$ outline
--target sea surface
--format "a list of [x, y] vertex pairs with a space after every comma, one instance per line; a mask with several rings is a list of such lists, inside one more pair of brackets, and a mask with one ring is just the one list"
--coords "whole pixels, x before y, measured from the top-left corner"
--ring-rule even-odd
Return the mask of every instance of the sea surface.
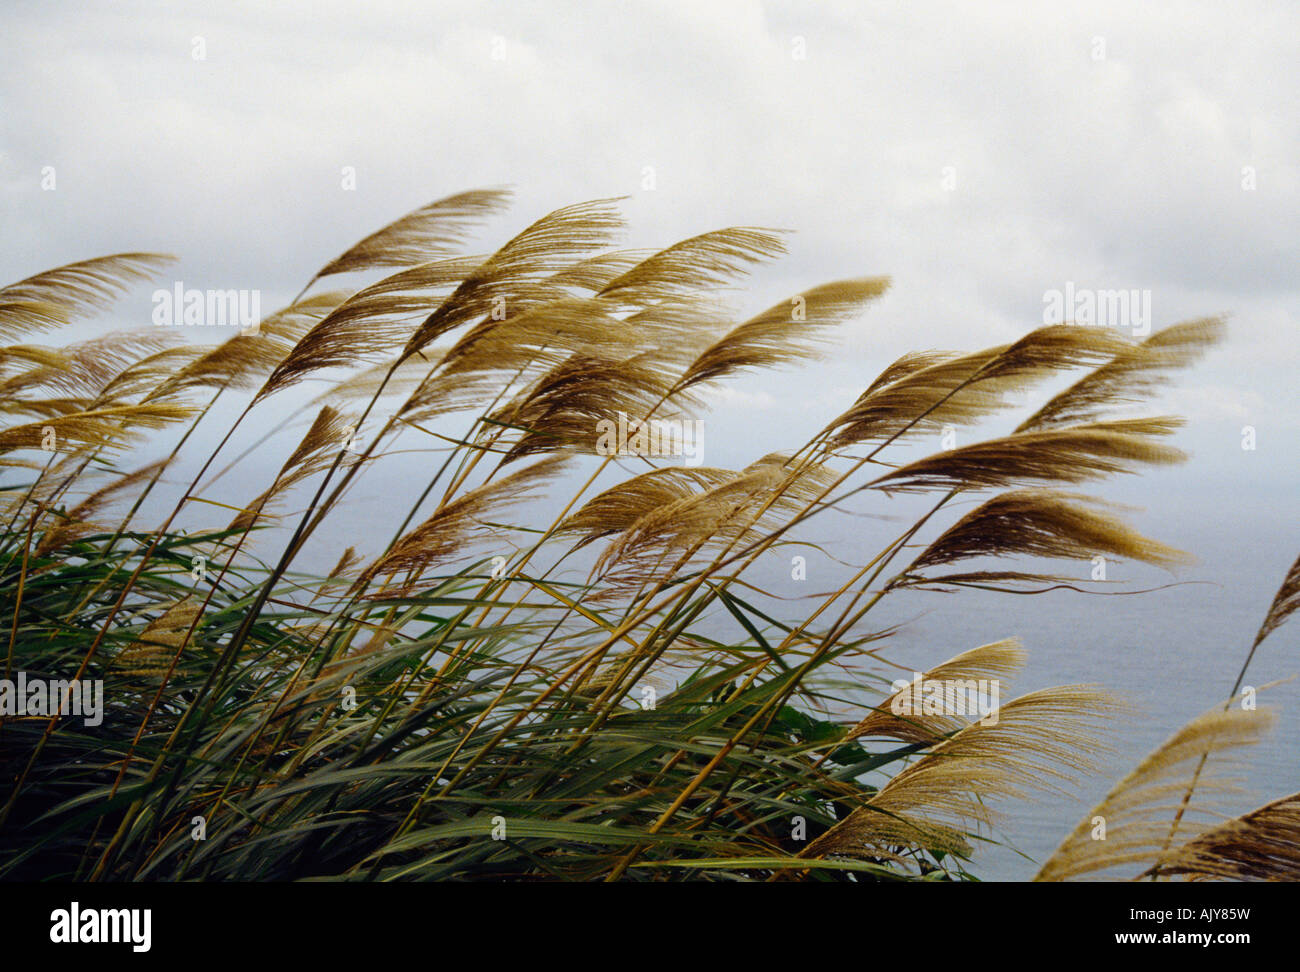
[[[1019, 637], [1029, 657], [1024, 673], [1002, 689], [1002, 701], [1042, 687], [1073, 683], [1102, 684], [1127, 704], [1127, 712], [1108, 723], [1105, 739], [1114, 748], [1096, 776], [1085, 779], [1072, 795], [1042, 795], [1032, 801], [1008, 799], [994, 807], [1003, 815], [992, 844], [979, 844], [970, 871], [983, 880], [1025, 880], [1118, 780], [1187, 721], [1223, 701], [1230, 690], [1277, 588], [1300, 548], [1294, 528], [1261, 510], [1256, 516], [1227, 516], [1175, 523], [1176, 515], [1145, 517], [1149, 532], [1160, 538], [1177, 534], [1178, 546], [1198, 552], [1201, 564], [1170, 574], [1138, 565], [1110, 566], [1108, 578], [1117, 591], [1175, 584], [1164, 589], [1112, 597], [1059, 591], [1027, 596], [984, 591], [949, 593], [910, 591], [886, 597], [875, 612], [875, 627], [898, 622], [902, 627], [883, 654], [895, 663], [915, 666], [918, 671], [975, 646], [1010, 636]], [[1222, 809], [1234, 815], [1300, 789], [1300, 683], [1300, 679], [1259, 691], [1259, 704], [1276, 710], [1274, 731], [1242, 760], [1242, 791], [1226, 800]], [[1265, 640], [1251, 664], [1244, 684], [1258, 686], [1300, 673], [1300, 617]], [[1090, 576], [1091, 563], [1065, 565], [1082, 579]]]

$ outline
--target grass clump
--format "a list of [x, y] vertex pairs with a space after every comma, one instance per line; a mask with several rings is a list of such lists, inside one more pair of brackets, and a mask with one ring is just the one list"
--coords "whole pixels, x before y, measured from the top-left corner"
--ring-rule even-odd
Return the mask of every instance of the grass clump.
[[[808, 359], [888, 288], [883, 277], [823, 283], [738, 322], [719, 311], [718, 292], [784, 250], [781, 233], [746, 227], [710, 232], [649, 254], [615, 247], [622, 223], [613, 200], [572, 205], [539, 219], [487, 256], [459, 252], [478, 222], [503, 207], [507, 194], [488, 189], [442, 199], [387, 226], [323, 267], [291, 305], [211, 348], [128, 331], [60, 347], [15, 343], [0, 349], [7, 526], [0, 536], [0, 615], [7, 624], [5, 679], [103, 681], [101, 721], [16, 710], [0, 718], [0, 875], [7, 879], [151, 880], [966, 879], [973, 846], [993, 825], [990, 801], [1065, 784], [1091, 770], [1113, 702], [1097, 688], [1063, 685], [1002, 702], [996, 723], [921, 709], [901, 717], [874, 666], [896, 632], [872, 626], [871, 610], [890, 593], [911, 587], [1031, 589], [1058, 576], [981, 565], [981, 558], [1116, 556], [1165, 566], [1180, 555], [1124, 525], [1101, 503], [1057, 488], [1181, 458], [1164, 440], [1175, 419], [1117, 415], [1220, 337], [1219, 320], [1180, 323], [1137, 343], [1100, 330], [1059, 324], [977, 353], [923, 351], [897, 360], [801, 448], [758, 455], [742, 470], [690, 465], [636, 448], [613, 455], [599, 441], [609, 422], [662, 423], [678, 433], [701, 415], [710, 385]], [[797, 542], [806, 523], [850, 503], [878, 506], [898, 492], [932, 495], [928, 511], [853, 564], [837, 589], [808, 598], [797, 619], [772, 616], [786, 603], [754, 580], [754, 565]], [[13, 342], [101, 311], [127, 286], [162, 269], [166, 257], [129, 253], [67, 266], [0, 289], [0, 333]], [[975, 426], [1048, 378], [1080, 373], [1009, 434], [897, 464], [892, 450], [947, 426]], [[347, 491], [410, 448], [428, 452], [427, 480], [409, 509], [348, 505]], [[263, 483], [247, 453], [230, 463], [233, 436], [277, 417], [306, 429]], [[1009, 640], [968, 650], [928, 674], [934, 678], [1011, 678], [1024, 659]], [[1225, 831], [1210, 831], [1160, 873], [1223, 872]], [[187, 487], [168, 473], [204, 421], [225, 431]], [[133, 469], [141, 444], [169, 427], [182, 433], [171, 455]], [[228, 511], [205, 492], [235, 468], [248, 497]], [[1294, 801], [1266, 807], [1241, 825], [1252, 835], [1294, 817]], [[331, 542], [350, 516], [374, 531], [370, 550]], [[360, 289], [309, 293], [324, 277], [369, 274]], [[308, 408], [284, 406], [307, 380], [327, 384]], [[332, 569], [302, 567], [307, 546], [331, 552]], [[150, 495], [172, 511], [154, 526], [141, 522]], [[959, 517], [956, 497], [981, 501]]]

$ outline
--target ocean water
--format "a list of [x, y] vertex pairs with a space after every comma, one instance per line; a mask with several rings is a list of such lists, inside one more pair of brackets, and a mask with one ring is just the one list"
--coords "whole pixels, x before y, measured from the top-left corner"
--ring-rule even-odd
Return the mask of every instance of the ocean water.
[[[1082, 682], [1104, 686], [1126, 704], [1125, 712], [1107, 723], [1103, 738], [1114, 750], [1070, 794], [1043, 794], [1032, 800], [1005, 799], [993, 805], [1002, 817], [990, 844], [978, 844], [970, 871], [983, 880], [1026, 880], [1111, 786], [1187, 721], [1222, 701], [1230, 690], [1258, 628], [1300, 546], [1293, 524], [1280, 520], [1268, 504], [1197, 509], [1209, 496], [1183, 496], [1137, 518], [1143, 532], [1198, 555], [1200, 563], [1171, 573], [1142, 565], [1108, 564], [1108, 589], [1149, 592], [1102, 596], [1062, 590], [1028, 596], [979, 590], [950, 593], [910, 590], [889, 595], [872, 611], [864, 630], [900, 625], [880, 653], [891, 662], [921, 671], [970, 648], [1008, 637], [1019, 637], [1029, 657], [1023, 673], [1002, 686], [1002, 703], [1029, 690]], [[1242, 761], [1242, 789], [1222, 803], [1223, 810], [1234, 815], [1300, 789], [1300, 683], [1300, 679], [1260, 691], [1259, 704], [1275, 709], [1274, 731]], [[1259, 686], [1300, 673], [1300, 620], [1294, 619], [1264, 642], [1250, 665], [1245, 685]], [[864, 526], [862, 537], [827, 538], [825, 548], [863, 561], [874, 540], [899, 531], [894, 523], [888, 530]], [[1092, 563], [1021, 561], [980, 563], [1089, 578]], [[889, 680], [900, 676], [897, 671], [881, 665], [878, 673]], [[879, 689], [873, 685], [863, 698], [880, 699]]]
[[[1020, 637], [1029, 653], [1027, 666], [1002, 697], [1053, 685], [1082, 682], [1100, 684], [1112, 691], [1131, 708], [1108, 724], [1105, 739], [1115, 748], [1095, 777], [1084, 780], [1073, 797], [1045, 795], [1033, 801], [1007, 800], [996, 808], [1005, 815], [994, 838], [1005, 844], [979, 846], [971, 871], [987, 880], [1020, 880], [1031, 876], [1040, 863], [1116, 781], [1185, 722], [1221, 701], [1233, 683], [1261, 617], [1248, 591], [1197, 585], [1129, 597], [1088, 597], [1063, 591], [1030, 597], [991, 594], [928, 607], [911, 629], [919, 637], [979, 645], [1010, 633]], [[1244, 791], [1224, 807], [1238, 813], [1300, 789], [1300, 764], [1295, 747], [1298, 691], [1295, 682], [1261, 692], [1261, 704], [1274, 707], [1279, 715], [1273, 733], [1245, 759]], [[1282, 630], [1262, 648], [1245, 681], [1252, 686], [1296, 668], [1293, 638], [1288, 642]], [[1291, 664], [1280, 664], [1276, 656], [1287, 649]], [[1243, 572], [1235, 576], [1246, 581], [1253, 575]]]

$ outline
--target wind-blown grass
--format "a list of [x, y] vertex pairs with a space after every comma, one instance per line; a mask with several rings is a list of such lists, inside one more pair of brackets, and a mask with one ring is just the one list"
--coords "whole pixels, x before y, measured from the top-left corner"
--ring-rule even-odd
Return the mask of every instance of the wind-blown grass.
[[[1139, 344], [1098, 329], [1059, 324], [977, 353], [921, 352], [892, 363], [846, 410], [795, 451], [759, 453], [747, 468], [681, 467], [672, 458], [598, 454], [602, 420], [688, 420], [700, 415], [709, 385], [812, 358], [889, 287], [879, 276], [820, 284], [739, 322], [719, 312], [718, 292], [784, 250], [779, 233], [744, 226], [703, 234], [650, 254], [616, 249], [621, 223], [614, 201], [583, 203], [543, 216], [486, 257], [457, 253], [479, 220], [501, 209], [507, 194], [492, 189], [439, 200], [394, 222], [322, 267], [292, 304], [214, 348], [175, 345], [147, 331], [61, 347], [16, 344], [0, 349], [7, 529], [0, 538], [0, 614], [7, 626], [5, 678], [103, 680], [106, 712], [98, 725], [43, 713], [0, 716], [0, 876], [13, 880], [789, 879], [850, 880], [967, 879], [974, 845], [994, 825], [996, 800], [1064, 786], [1092, 771], [1113, 702], [1095, 686], [1058, 686], [1002, 702], [996, 726], [949, 713], [899, 717], [871, 668], [895, 632], [872, 626], [872, 608], [901, 587], [1028, 587], [1057, 577], [1015, 569], [934, 573], [975, 558], [1122, 558], [1167, 566], [1181, 554], [1132, 530], [1097, 500], [1056, 488], [1182, 458], [1163, 441], [1177, 421], [1125, 412], [1221, 336], [1215, 319], [1172, 326]], [[840, 588], [812, 597], [798, 619], [777, 618], [750, 568], [794, 541], [807, 521], [848, 504], [888, 505], [892, 492], [938, 493], [930, 510], [880, 549], [863, 553]], [[0, 290], [0, 334], [12, 341], [97, 311], [166, 258], [132, 253], [63, 267]], [[338, 549], [333, 570], [304, 574], [302, 549], [356, 510], [343, 501], [359, 476], [377, 476], [399, 438], [436, 458], [412, 507], [363, 511], [379, 530], [373, 550]], [[204, 496], [241, 425], [288, 421], [282, 393], [308, 379], [327, 380], [298, 443], [232, 512]], [[1264, 871], [1242, 843], [1295, 838], [1294, 798], [1173, 846], [1142, 831], [1160, 874], [1252, 875]], [[1010, 409], [1041, 382], [1069, 371], [1079, 379], [1029, 413], [1015, 432], [897, 465], [893, 447]], [[162, 479], [172, 459], [130, 468], [142, 434], [183, 428], [177, 452], [225, 397], [228, 429], [187, 489]], [[1009, 640], [969, 650], [929, 673], [930, 678], [1013, 677], [1024, 653]], [[386, 273], [360, 289], [304, 296], [319, 279], [343, 273]], [[143, 501], [160, 485], [175, 492], [172, 512], [153, 529], [139, 523]], [[1178, 766], [1220, 747], [1196, 726], [1176, 743]], [[1043, 873], [1068, 875], [1097, 865], [1077, 847]], [[1260, 641], [1295, 608], [1294, 583], [1283, 591]], [[214, 514], [209, 529], [181, 532], [174, 523], [200, 508]], [[1193, 800], [1200, 769], [1164, 781]], [[982, 500], [964, 516], [951, 512], [957, 496]], [[719, 617], [739, 636], [719, 639]]]

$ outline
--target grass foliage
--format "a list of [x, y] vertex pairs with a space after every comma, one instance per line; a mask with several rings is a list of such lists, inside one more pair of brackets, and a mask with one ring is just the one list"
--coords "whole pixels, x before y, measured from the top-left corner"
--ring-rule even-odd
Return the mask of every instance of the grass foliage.
[[[1112, 700], [1092, 686], [1063, 686], [1004, 700], [995, 726], [950, 714], [897, 715], [879, 660], [893, 634], [870, 611], [902, 588], [1035, 590], [1071, 579], [1017, 568], [1025, 558], [1121, 558], [1166, 566], [1181, 556], [1066, 487], [1182, 458], [1167, 440], [1179, 422], [1132, 409], [1221, 336], [1218, 319], [1180, 323], [1135, 342], [1104, 329], [1059, 324], [980, 352], [914, 352], [891, 364], [810, 441], [736, 470], [601, 452], [601, 420], [695, 421], [714, 386], [811, 359], [888, 288], [883, 277], [822, 283], [743, 320], [728, 315], [718, 298], [755, 267], [783, 253], [782, 234], [743, 226], [704, 234], [652, 253], [617, 248], [622, 219], [613, 200], [572, 205], [540, 218], [488, 255], [461, 252], [480, 221], [502, 210], [508, 194], [487, 189], [453, 196], [404, 216], [325, 265], [294, 303], [213, 347], [154, 328], [58, 346], [19, 342], [0, 348], [5, 531], [0, 536], [6, 678], [103, 680], [103, 722], [30, 713], [0, 717], [0, 876], [10, 880], [864, 880], [963, 879], [999, 799], [1065, 786], [1093, 769]], [[1183, 730], [1106, 799], [1123, 839], [1099, 848], [1083, 829], [1067, 839], [1039, 877], [1068, 877], [1125, 864], [1133, 875], [1286, 876], [1297, 866], [1295, 796], [1228, 824], [1192, 826], [1217, 757], [1255, 739], [1264, 723], [1235, 709], [1211, 713]], [[762, 557], [787, 563], [808, 524], [835, 508], [886, 512], [895, 492], [929, 495], [928, 511], [852, 564], [838, 588], [802, 599], [795, 619], [752, 578]], [[0, 335], [14, 343], [102, 312], [128, 287], [161, 272], [167, 257], [128, 253], [65, 266], [0, 289]], [[359, 477], [381, 477], [398, 444], [430, 455], [420, 497], [406, 510], [346, 503]], [[237, 430], [299, 419], [303, 432], [267, 482], [229, 445]], [[1025, 655], [1011, 639], [967, 650], [930, 673], [933, 678], [1013, 678]], [[907, 459], [897, 449], [1017, 408], [1026, 413], [1014, 432]], [[375, 530], [373, 550], [333, 549], [334, 569], [309, 571], [300, 555], [351, 516]], [[167, 472], [200, 423], [224, 436], [188, 486]], [[219, 470], [240, 472], [248, 497], [232, 511], [204, 495]], [[168, 428], [180, 437], [172, 457], [138, 467], [140, 447]], [[1296, 605], [1294, 569], [1259, 637], [1274, 631]], [[325, 387], [307, 411], [286, 406], [288, 390], [311, 380]], [[1024, 394], [1068, 373], [1074, 380], [1026, 410]], [[159, 524], [141, 522], [149, 495], [173, 511]], [[366, 276], [358, 290], [323, 290], [325, 278]], [[178, 530], [180, 516], [209, 520], [203, 529]]]

